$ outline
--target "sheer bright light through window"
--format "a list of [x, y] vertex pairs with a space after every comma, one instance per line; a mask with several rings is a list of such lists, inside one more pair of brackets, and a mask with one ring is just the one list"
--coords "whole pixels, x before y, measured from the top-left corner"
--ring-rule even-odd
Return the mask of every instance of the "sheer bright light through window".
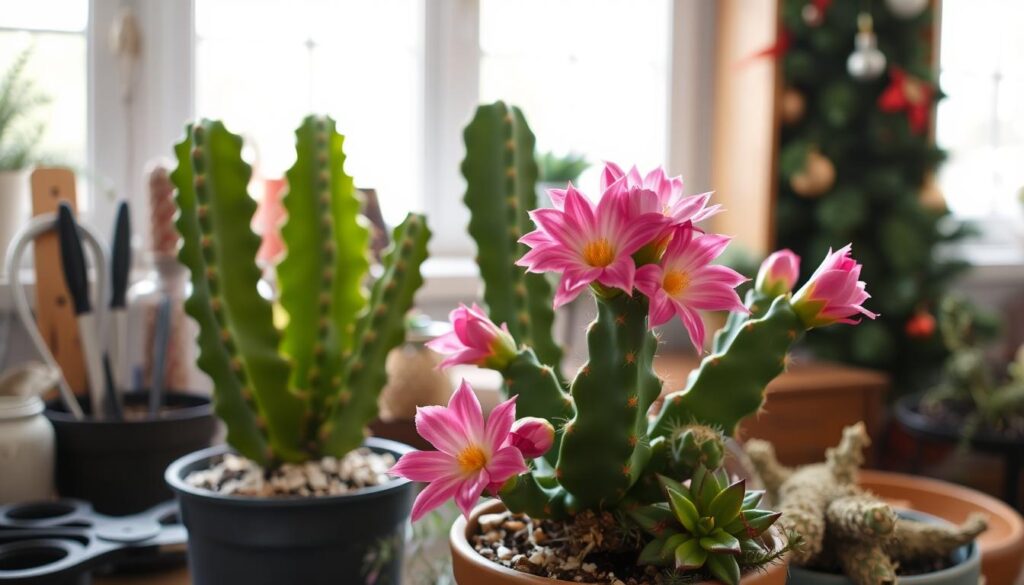
[[[82, 169], [86, 161], [87, 137], [87, 97], [86, 30], [88, 18], [88, 0], [47, 0], [37, 2], [19, 3], [17, 10], [0, 10], [0, 72], [6, 72], [16, 58], [27, 48], [31, 51], [23, 77], [50, 100], [44, 105], [36, 109], [29, 119], [28, 126], [39, 125], [43, 130], [39, 146], [35, 154], [46, 162]], [[85, 199], [83, 192], [79, 199]]]
[[521, 107], [536, 134], [540, 151], [552, 150], [561, 154], [572, 151], [586, 155], [593, 165], [581, 181], [593, 196], [601, 161], [608, 160], [647, 168], [666, 163], [668, 116], [668, 61], [670, 42], [670, 2], [664, 0], [524, 0], [481, 0], [480, 42], [481, 46], [481, 102], [503, 99]]
[[1001, 0], [978, 0], [974, 2], [947, 2], [943, 4], [941, 39], [941, 88], [949, 96], [938, 105], [937, 140], [940, 146], [949, 150], [949, 159], [940, 172], [940, 184], [952, 211], [960, 217], [1024, 217], [1024, 203], [1019, 198], [1024, 187], [1024, 61], [1024, 37], [1019, 33], [1024, 27], [1024, 3]]
[[327, 113], [336, 118], [338, 130], [345, 135], [346, 169], [359, 187], [376, 189], [387, 221], [398, 222], [408, 210], [422, 209], [422, 78], [422, 0], [329, 1], [325, 0], [196, 0], [196, 111], [199, 116], [223, 119], [230, 129], [247, 137], [254, 150], [254, 174], [261, 178], [279, 178], [294, 162], [294, 131], [306, 114]]

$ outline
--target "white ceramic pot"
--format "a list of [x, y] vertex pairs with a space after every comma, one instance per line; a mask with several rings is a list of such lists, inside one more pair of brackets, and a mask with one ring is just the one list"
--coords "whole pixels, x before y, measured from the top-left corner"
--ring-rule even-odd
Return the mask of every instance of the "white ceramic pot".
[[0, 396], [0, 470], [0, 504], [47, 499], [54, 494], [54, 468], [55, 434], [50, 421], [43, 415], [44, 404], [38, 397]]
[[30, 203], [29, 170], [20, 170], [18, 171], [0, 171], [0, 274], [3, 273], [8, 245], [13, 235], [23, 226], [30, 216]]

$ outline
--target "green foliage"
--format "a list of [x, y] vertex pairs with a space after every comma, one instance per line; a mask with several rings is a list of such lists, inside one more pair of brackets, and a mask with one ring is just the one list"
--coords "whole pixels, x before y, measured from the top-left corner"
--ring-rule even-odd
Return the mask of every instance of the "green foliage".
[[997, 326], [990, 317], [964, 299], [951, 295], [942, 301], [939, 319], [939, 325], [943, 341], [950, 354], [945, 362], [943, 381], [927, 392], [924, 398], [925, 404], [935, 404], [947, 401], [970, 405], [973, 410], [964, 433], [968, 436], [983, 426], [997, 429], [1007, 418], [1024, 416], [1024, 345], [1019, 349], [1015, 360], [1008, 365], [1004, 379], [996, 379], [985, 355], [985, 341], [992, 337]]
[[[919, 201], [921, 188], [943, 158], [928, 132], [917, 134], [911, 131], [904, 114], [880, 112], [876, 101], [889, 82], [888, 75], [869, 81], [857, 81], [847, 74], [846, 60], [852, 50], [858, 12], [866, 7], [858, 0], [837, 0], [829, 5], [821, 26], [808, 26], [801, 15], [805, 0], [784, 0], [780, 18], [792, 41], [782, 64], [784, 83], [804, 95], [807, 106], [803, 119], [782, 128], [778, 176], [777, 237], [778, 246], [790, 248], [806, 259], [822, 257], [828, 247], [852, 241], [854, 252], [864, 265], [862, 279], [868, 281], [882, 317], [871, 326], [814, 331], [807, 336], [808, 345], [821, 357], [887, 370], [894, 376], [894, 388], [906, 392], [932, 383], [947, 352], [937, 338], [910, 337], [905, 330], [907, 320], [921, 310], [935, 311], [946, 288], [960, 266], [935, 258], [936, 246], [962, 236], [962, 230], [942, 231], [947, 213], [924, 208]], [[905, 20], [894, 17], [881, 2], [870, 5], [880, 49], [890, 64], [901, 67], [913, 76], [935, 83], [928, 41], [933, 24], [931, 8], [917, 18]], [[837, 167], [834, 188], [814, 200], [798, 196], [789, 185], [789, 177], [801, 168], [804, 155], [814, 146]], [[806, 277], [815, 266], [806, 261], [802, 268]]]
[[543, 275], [529, 274], [514, 263], [528, 249], [517, 240], [533, 228], [527, 212], [537, 206], [536, 184], [538, 171], [534, 150], [536, 141], [521, 111], [502, 102], [479, 106], [474, 117], [465, 129], [466, 157], [460, 167], [468, 185], [464, 200], [471, 213], [469, 232], [477, 244], [477, 260], [484, 283], [484, 300], [491, 318], [497, 323], [505, 323], [517, 342], [531, 346], [542, 363], [558, 370], [563, 352], [553, 338], [552, 286]]
[[213, 379], [215, 408], [228, 427], [228, 441], [240, 453], [264, 465], [345, 453], [361, 443], [365, 426], [376, 413], [377, 396], [385, 381], [384, 358], [404, 338], [404, 318], [422, 281], [418, 270], [425, 258], [429, 231], [422, 217], [411, 213], [394, 232], [393, 245], [384, 260], [382, 273], [368, 302], [362, 285], [366, 271], [367, 235], [357, 215], [359, 203], [343, 166], [342, 140], [330, 118], [309, 116], [297, 132], [297, 162], [288, 175], [290, 188], [284, 202], [291, 216], [283, 233], [289, 252], [281, 271], [282, 306], [290, 317], [283, 333], [275, 326], [273, 305], [258, 293], [261, 272], [254, 259], [260, 242], [250, 227], [256, 204], [246, 192], [252, 170], [241, 158], [242, 139], [226, 130], [221, 122], [204, 120], [188, 128], [186, 137], [175, 149], [179, 165], [170, 177], [177, 188], [178, 228], [184, 241], [178, 259], [191, 270], [192, 290], [185, 309], [200, 324], [198, 365]]
[[727, 585], [739, 585], [742, 569], [750, 565], [759, 566], [770, 560], [775, 548], [760, 537], [779, 519], [780, 513], [755, 508], [763, 496], [763, 492], [746, 490], [744, 479], [730, 484], [727, 473], [722, 468], [714, 472], [700, 465], [693, 474], [689, 486], [665, 476], [658, 476], [666, 502], [630, 509], [627, 514], [642, 530], [652, 537], [641, 552], [638, 562], [643, 565], [674, 565], [676, 570], [684, 572], [705, 571]]
[[543, 183], [549, 183], [563, 185], [570, 182], [577, 182], [580, 176], [590, 165], [584, 155], [570, 152], [562, 157], [550, 151], [539, 155], [537, 159], [538, 169], [538, 180]]
[[25, 70], [33, 49], [29, 47], [18, 54], [0, 79], [0, 171], [14, 171], [23, 169], [33, 164], [35, 156], [44, 128], [43, 122], [32, 122], [32, 114], [50, 101], [49, 97], [39, 91], [33, 82], [25, 78]]

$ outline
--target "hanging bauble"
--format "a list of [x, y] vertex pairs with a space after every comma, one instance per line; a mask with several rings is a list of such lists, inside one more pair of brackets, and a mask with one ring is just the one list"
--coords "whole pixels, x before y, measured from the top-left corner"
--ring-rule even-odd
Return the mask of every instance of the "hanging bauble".
[[936, 329], [936, 321], [933, 315], [922, 309], [909, 318], [905, 325], [905, 332], [907, 336], [913, 339], [926, 339], [931, 338]]
[[847, 60], [847, 69], [850, 76], [859, 81], [870, 81], [878, 78], [885, 72], [887, 60], [885, 56], [877, 47], [877, 37], [874, 32], [872, 17], [867, 13], [861, 13], [858, 17], [858, 32], [855, 37], [855, 49], [849, 56]]
[[822, 195], [831, 189], [835, 182], [836, 172], [833, 162], [816, 150], [811, 150], [807, 155], [802, 169], [790, 177], [790, 186], [797, 195], [808, 198], [814, 198]]
[[803, 119], [806, 109], [806, 101], [804, 95], [798, 90], [792, 87], [786, 87], [783, 91], [780, 101], [780, 114], [783, 124], [787, 125], [791, 125], [796, 123]]
[[890, 12], [900, 19], [909, 19], [919, 16], [927, 7], [930, 0], [885, 0], [885, 3]]
[[823, 24], [826, 11], [833, 0], [811, 0], [804, 5], [801, 11], [801, 18], [807, 26], [813, 27], [817, 27]]
[[930, 174], [925, 179], [924, 183], [921, 188], [918, 199], [921, 205], [926, 209], [941, 213], [947, 212], [948, 208], [944, 195], [939, 187], [934, 175]]

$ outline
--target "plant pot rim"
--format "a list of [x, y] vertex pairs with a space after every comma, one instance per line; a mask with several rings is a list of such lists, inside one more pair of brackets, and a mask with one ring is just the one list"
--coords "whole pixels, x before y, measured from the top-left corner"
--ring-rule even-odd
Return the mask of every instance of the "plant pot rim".
[[[189, 400], [202, 401], [197, 404], [170, 409], [166, 409], [159, 418], [143, 418], [119, 421], [89, 418], [77, 419], [70, 413], [65, 410], [59, 400], [47, 402], [45, 412], [45, 416], [52, 421], [64, 425], [77, 425], [94, 428], [107, 427], [122, 427], [128, 425], [172, 425], [187, 420], [213, 416], [212, 400], [208, 397], [196, 394], [178, 392], [168, 395], [167, 400], [172, 400], [176, 397], [185, 397]], [[130, 396], [146, 395], [146, 391], [133, 391], [126, 394]]]
[[970, 436], [965, 436], [960, 428], [942, 424], [919, 409], [928, 391], [923, 391], [902, 397], [896, 402], [894, 411], [898, 421], [910, 431], [935, 439], [950, 442], [957, 442], [966, 438], [975, 448], [990, 450], [1018, 449], [1024, 447], [1024, 438], [1008, 437], [990, 432], [988, 428], [980, 428]]
[[[506, 577], [524, 585], [580, 585], [576, 582], [549, 578], [518, 571], [496, 563], [480, 555], [469, 543], [471, 525], [464, 516], [460, 515], [453, 524], [449, 533], [449, 541], [453, 557], [459, 556], [477, 569]], [[481, 502], [472, 510], [470, 518], [475, 522], [480, 515], [487, 513], [494, 513], [505, 509], [504, 505], [499, 499], [491, 498]], [[785, 571], [787, 566], [788, 552], [781, 560], [766, 569], [770, 572], [780, 570]], [[773, 530], [773, 537], [780, 542], [783, 537], [778, 532]], [[717, 581], [701, 581], [694, 585], [717, 583]], [[743, 578], [749, 576], [744, 573]]]
[[[937, 580], [943, 583], [949, 583], [951, 579], [969, 575], [973, 572], [980, 572], [981, 558], [981, 552], [979, 543], [976, 539], [963, 546], [968, 549], [966, 558], [952, 566], [936, 571], [907, 576], [899, 578], [899, 583], [907, 585], [932, 583]], [[806, 573], [824, 582], [824, 585], [844, 585], [852, 582], [848, 577], [801, 567], [792, 567], [791, 570]], [[900, 517], [936, 520], [950, 525], [949, 521], [930, 514], [910, 509], [901, 508], [896, 510]]]
[[[230, 506], [264, 508], [288, 508], [315, 505], [328, 505], [345, 502], [373, 499], [408, 484], [410, 480], [403, 478], [393, 478], [386, 483], [363, 488], [342, 494], [326, 496], [278, 496], [270, 497], [246, 496], [222, 494], [190, 485], [184, 481], [184, 476], [188, 468], [200, 462], [235, 451], [228, 445], [222, 444], [191, 453], [180, 458], [170, 464], [165, 473], [165, 482], [181, 497], [187, 496], [193, 498], [216, 501]], [[385, 451], [399, 457], [416, 449], [398, 442], [369, 436], [362, 445], [376, 451]]]

